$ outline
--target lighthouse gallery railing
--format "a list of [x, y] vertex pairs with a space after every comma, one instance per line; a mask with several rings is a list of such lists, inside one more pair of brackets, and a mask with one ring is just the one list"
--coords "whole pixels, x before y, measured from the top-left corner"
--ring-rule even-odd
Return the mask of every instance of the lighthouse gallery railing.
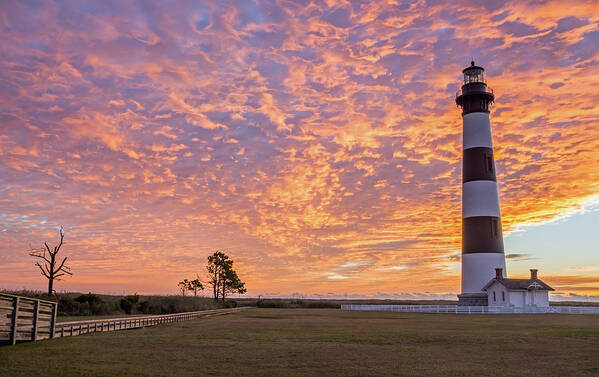
[[[494, 94], [493, 90], [491, 87], [485, 86], [483, 90], [478, 92], [483, 92]], [[456, 91], [456, 98], [460, 97], [463, 93], [463, 91], [461, 87], [460, 89]]]

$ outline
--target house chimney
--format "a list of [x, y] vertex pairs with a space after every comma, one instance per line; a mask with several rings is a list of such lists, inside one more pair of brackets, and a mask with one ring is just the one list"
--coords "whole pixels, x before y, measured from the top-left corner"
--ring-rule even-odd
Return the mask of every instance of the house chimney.
[[495, 278], [498, 279], [503, 279], [503, 269], [501, 268], [495, 268], [496, 275]]
[[539, 270], [535, 269], [530, 269], [531, 276], [531, 280], [534, 280], [538, 279], [537, 276], [537, 271]]

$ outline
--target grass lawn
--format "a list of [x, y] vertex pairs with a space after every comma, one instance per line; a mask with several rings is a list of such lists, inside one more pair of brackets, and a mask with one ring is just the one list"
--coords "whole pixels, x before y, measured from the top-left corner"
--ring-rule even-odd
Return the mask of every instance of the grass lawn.
[[157, 376], [191, 376], [214, 375], [239, 376], [387, 376], [391, 375], [424, 376], [599, 376], [599, 315], [443, 315], [408, 313], [370, 312], [345, 312], [334, 309], [251, 309], [237, 313], [140, 329], [76, 336], [0, 348], [0, 376]]

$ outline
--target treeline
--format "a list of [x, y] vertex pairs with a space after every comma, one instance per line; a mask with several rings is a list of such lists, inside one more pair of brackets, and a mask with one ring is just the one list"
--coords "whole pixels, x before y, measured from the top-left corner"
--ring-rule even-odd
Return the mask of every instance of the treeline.
[[244, 306], [255, 306], [261, 308], [308, 308], [335, 309], [339, 309], [342, 305], [338, 302], [328, 301], [314, 300], [274, 299], [259, 299], [254, 301], [252, 300], [244, 300], [243, 303]]
[[342, 304], [365, 304], [406, 305], [455, 305], [456, 301], [444, 300], [400, 300], [378, 299], [333, 299], [287, 298], [236, 298], [237, 304], [241, 306], [252, 306], [264, 308], [324, 308], [339, 309]]
[[216, 302], [210, 298], [183, 296], [152, 296], [130, 295], [122, 296], [102, 295], [91, 293], [84, 294], [78, 293], [58, 293], [54, 295], [48, 295], [44, 292], [29, 290], [21, 290], [17, 291], [3, 291], [4, 293], [58, 302], [58, 316], [118, 315], [127, 314], [167, 314], [214, 309], [226, 307], [236, 307], [236, 301]]

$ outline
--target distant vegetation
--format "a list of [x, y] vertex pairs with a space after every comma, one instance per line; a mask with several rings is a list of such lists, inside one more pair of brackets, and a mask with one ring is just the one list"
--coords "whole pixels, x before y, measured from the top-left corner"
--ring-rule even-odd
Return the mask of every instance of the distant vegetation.
[[84, 294], [72, 292], [68, 293], [60, 293], [50, 296], [41, 291], [25, 290], [3, 292], [5, 293], [28, 297], [38, 298], [58, 302], [58, 316], [89, 316], [135, 314], [168, 314], [182, 312], [197, 311], [236, 306], [236, 301], [216, 302], [212, 298], [185, 296], [159, 296], [155, 295], [145, 296], [135, 294], [124, 296], [102, 295], [91, 293]]
[[[342, 304], [363, 304], [386, 305], [456, 305], [458, 300], [402, 300], [380, 299], [334, 299], [294, 298], [236, 298], [235, 300], [238, 306], [251, 306], [263, 308], [340, 308]], [[597, 306], [597, 302], [554, 301], [550, 301], [551, 306]]]
[[458, 302], [447, 300], [398, 300], [376, 299], [327, 299], [297, 298], [236, 298], [237, 304], [241, 306], [253, 306], [263, 308], [340, 308], [342, 304], [370, 304], [393, 305], [454, 305]]
[[260, 299], [253, 302], [244, 302], [245, 305], [251, 306], [255, 306], [261, 308], [340, 308], [340, 302], [317, 300], [293, 300], [271, 299]]

